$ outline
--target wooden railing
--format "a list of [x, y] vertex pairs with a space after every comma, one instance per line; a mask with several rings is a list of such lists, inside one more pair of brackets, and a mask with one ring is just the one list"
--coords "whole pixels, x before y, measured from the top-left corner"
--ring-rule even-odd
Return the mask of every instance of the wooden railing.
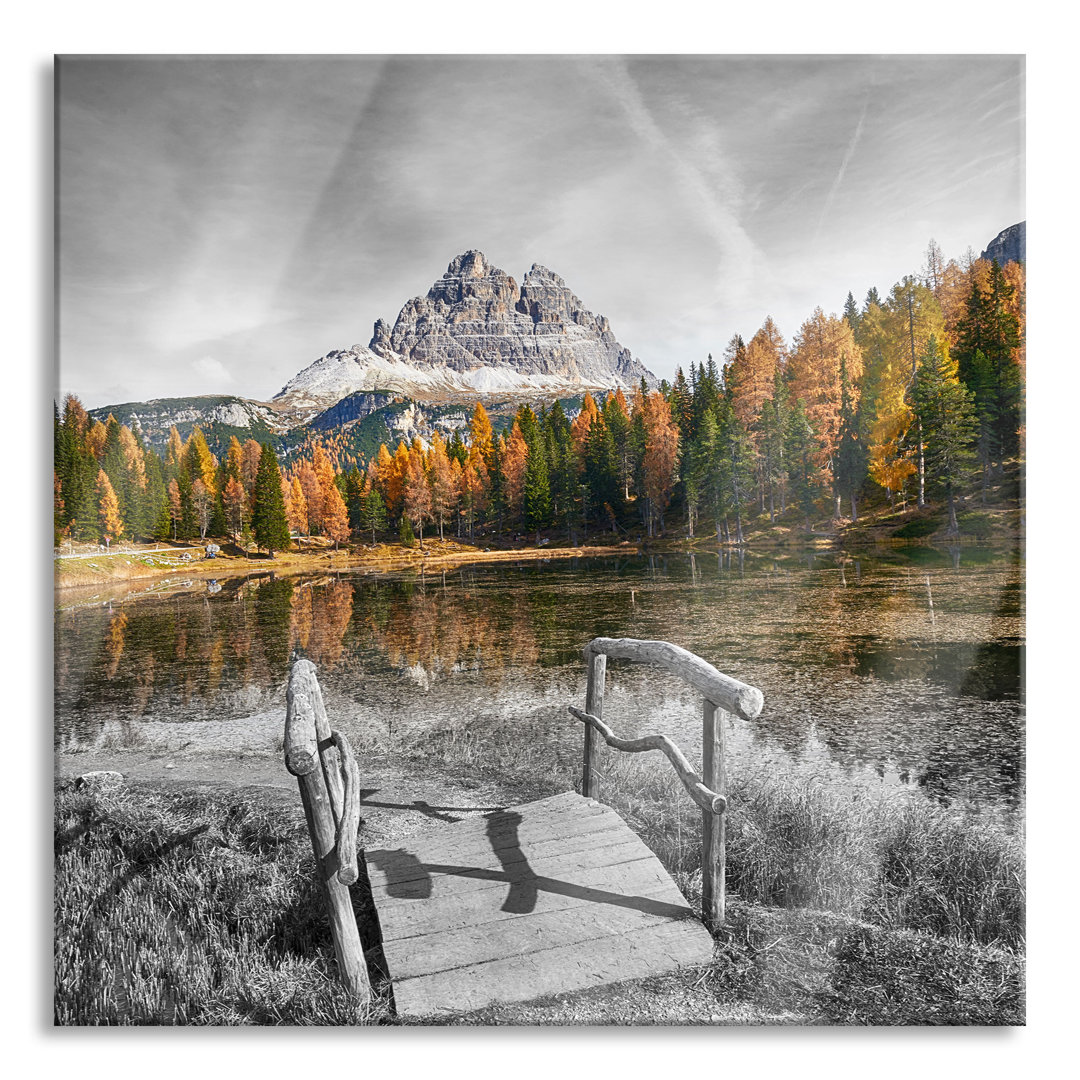
[[[727, 786], [724, 760], [725, 712], [750, 720], [760, 714], [764, 701], [761, 691], [723, 674], [706, 661], [680, 647], [664, 641], [596, 638], [583, 649], [588, 668], [585, 711], [569, 706], [569, 713], [585, 723], [582, 786], [582, 793], [591, 798], [599, 798], [599, 735], [613, 748], [636, 753], [659, 748], [668, 757], [691, 797], [702, 808], [702, 916], [706, 924], [717, 928], [725, 922], [725, 845]], [[602, 719], [607, 657], [654, 664], [684, 679], [703, 694], [703, 772], [699, 776], [676, 745], [666, 735], [654, 734], [631, 740], [618, 739]]]
[[297, 778], [321, 884], [329, 910], [331, 930], [341, 980], [365, 1004], [371, 996], [368, 972], [348, 886], [358, 879], [359, 777], [355, 758], [345, 735], [331, 730], [316, 675], [316, 666], [303, 658], [292, 665], [288, 684], [284, 745], [285, 767]]

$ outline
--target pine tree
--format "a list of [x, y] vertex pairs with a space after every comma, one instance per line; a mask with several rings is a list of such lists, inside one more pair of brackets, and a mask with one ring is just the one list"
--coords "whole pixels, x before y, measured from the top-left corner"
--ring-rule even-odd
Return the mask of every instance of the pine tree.
[[[566, 526], [568, 538], [571, 538], [571, 523], [575, 508], [575, 499], [577, 492], [577, 475], [578, 467], [570, 424], [560, 402], [556, 401], [548, 412], [546, 422], [547, 447], [553, 520], [560, 521]], [[629, 421], [623, 412], [627, 432], [629, 428]], [[617, 404], [614, 411], [620, 411]]]
[[860, 314], [852, 293], [849, 291], [846, 298], [843, 311], [843, 317], [850, 327], [857, 340], [858, 338], [860, 323]]
[[915, 410], [922, 423], [926, 445], [927, 474], [932, 484], [945, 492], [949, 514], [949, 534], [956, 536], [959, 532], [955, 506], [955, 489], [970, 461], [969, 445], [977, 427], [971, 394], [958, 380], [956, 364], [935, 337], [931, 337], [923, 357], [918, 380], [912, 395]]
[[290, 543], [289, 528], [281, 488], [281, 478], [277, 460], [271, 445], [267, 443], [262, 446], [258, 470], [255, 477], [252, 526], [257, 546], [268, 551], [272, 559], [276, 550], [288, 550]]
[[803, 512], [806, 531], [812, 531], [811, 516], [816, 509], [815, 499], [819, 486], [819, 471], [815, 463], [817, 437], [802, 400], [797, 398], [792, 408], [787, 436], [787, 452], [789, 485], [794, 499]]
[[519, 415], [524, 412], [523, 434], [528, 447], [523, 478], [522, 501], [523, 520], [527, 529], [536, 531], [538, 544], [540, 539], [540, 530], [550, 524], [552, 512], [552, 502], [547, 447], [547, 441], [539, 423], [529, 408], [525, 405]]
[[847, 375], [846, 363], [842, 358], [841, 367], [841, 395], [839, 440], [836, 458], [835, 483], [838, 507], [842, 497], [846, 496], [850, 502], [852, 522], [858, 521], [857, 498], [867, 475], [867, 458], [859, 424], [859, 414], [853, 403], [850, 382]]
[[362, 505], [361, 527], [365, 530], [371, 529], [373, 546], [376, 542], [376, 533], [384, 530], [387, 526], [387, 516], [384, 502], [378, 490], [372, 485], [363, 500]]

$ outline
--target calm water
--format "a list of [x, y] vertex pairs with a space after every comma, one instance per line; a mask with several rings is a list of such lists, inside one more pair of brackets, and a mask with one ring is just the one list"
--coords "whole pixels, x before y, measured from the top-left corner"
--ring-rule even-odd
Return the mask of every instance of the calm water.
[[[56, 615], [56, 737], [59, 750], [130, 746], [169, 754], [218, 753], [227, 779], [226, 753], [275, 751], [280, 744], [288, 663], [297, 651], [316, 662], [334, 724], [346, 732], [359, 750], [391, 751], [405, 740], [472, 737], [571, 763], [580, 756], [581, 728], [564, 710], [567, 703], [583, 704], [585, 676], [580, 649], [594, 635], [672, 640], [765, 692], [765, 709], [753, 723], [734, 720], [729, 742], [733, 768], [811, 768], [858, 783], [919, 786], [933, 799], [1011, 811], [1023, 800], [1023, 576], [1016, 550], [966, 546], [948, 551], [920, 547], [856, 558], [829, 553], [776, 557], [712, 555], [589, 559], [469, 567], [427, 578], [362, 574], [234, 579], [213, 587], [199, 581], [169, 594], [62, 609]], [[677, 680], [631, 664], [610, 662], [605, 717], [620, 735], [662, 730], [672, 733], [694, 759], [699, 755], [700, 699]]]

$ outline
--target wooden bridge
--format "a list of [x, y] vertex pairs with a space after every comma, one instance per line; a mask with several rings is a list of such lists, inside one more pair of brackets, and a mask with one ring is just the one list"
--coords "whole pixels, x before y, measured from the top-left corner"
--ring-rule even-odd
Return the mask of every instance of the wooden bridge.
[[[751, 720], [764, 704], [760, 691], [723, 675], [702, 659], [670, 643], [597, 638], [584, 648], [589, 672], [585, 711], [568, 708], [585, 725], [582, 794], [570, 792], [436, 828], [396, 849], [363, 851], [398, 1015], [435, 1017], [658, 974], [711, 961], [714, 941], [658, 860], [615, 811], [596, 800], [599, 739], [624, 752], [659, 750], [670, 759], [690, 797], [703, 809], [703, 918], [714, 927], [724, 923], [723, 836], [726, 803], [723, 758], [724, 710]], [[368, 974], [348, 887], [358, 880], [359, 769], [346, 739], [330, 728], [313, 664], [301, 659], [291, 667], [284, 744], [287, 769], [297, 777], [328, 906], [340, 977], [362, 1001], [370, 998]], [[601, 719], [607, 656], [653, 663], [686, 679], [703, 693], [704, 770], [700, 776], [666, 735], [620, 740]]]

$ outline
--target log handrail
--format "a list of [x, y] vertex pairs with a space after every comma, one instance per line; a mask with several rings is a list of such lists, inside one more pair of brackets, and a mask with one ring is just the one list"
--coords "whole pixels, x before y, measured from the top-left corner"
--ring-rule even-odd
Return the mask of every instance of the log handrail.
[[726, 798], [707, 787], [676, 744], [665, 734], [652, 734], [629, 740], [619, 738], [601, 719], [569, 705], [567, 710], [577, 719], [590, 725], [602, 735], [608, 745], [616, 749], [628, 752], [642, 752], [659, 749], [668, 757], [691, 798], [704, 810], [714, 814], [722, 813], [728, 807]]
[[297, 778], [323, 894], [326, 900], [339, 975], [345, 986], [365, 1004], [371, 1001], [370, 981], [348, 886], [358, 879], [359, 775], [356, 760], [347, 739], [339, 732], [331, 731], [313, 663], [303, 658], [292, 665], [286, 695], [286, 717], [283, 747], [286, 767]]
[[747, 720], [755, 719], [763, 709], [764, 699], [761, 690], [721, 673], [711, 664], [685, 649], [665, 641], [630, 639], [615, 639], [599, 637], [589, 642], [583, 651], [587, 660], [592, 655], [602, 655], [639, 662], [653, 663], [682, 678], [697, 689], [716, 706]]
[[[599, 798], [600, 760], [598, 734], [614, 749], [632, 752], [660, 749], [668, 756], [688, 793], [702, 811], [702, 915], [705, 923], [715, 929], [725, 924], [726, 827], [727, 785], [724, 757], [726, 712], [750, 721], [760, 715], [764, 702], [762, 691], [719, 672], [713, 665], [685, 649], [665, 641], [597, 637], [582, 649], [587, 666], [586, 710], [568, 706], [570, 714], [585, 724], [581, 793], [590, 798]], [[702, 773], [696, 773], [680, 750], [666, 735], [654, 734], [631, 740], [619, 739], [602, 720], [607, 657], [655, 664], [689, 683], [702, 693]]]
[[337, 824], [335, 835], [335, 850], [338, 864], [337, 879], [347, 885], [355, 882], [359, 876], [357, 840], [360, 814], [359, 797], [359, 775], [358, 766], [350, 744], [343, 734], [333, 731], [332, 740], [339, 752], [343, 784], [343, 809]]

